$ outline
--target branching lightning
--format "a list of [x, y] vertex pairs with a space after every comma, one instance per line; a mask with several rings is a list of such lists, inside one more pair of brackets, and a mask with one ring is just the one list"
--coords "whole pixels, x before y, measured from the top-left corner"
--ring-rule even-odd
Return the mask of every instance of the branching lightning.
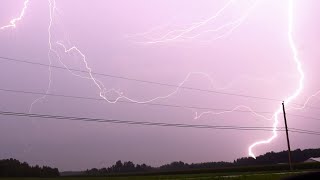
[[[206, 24], [212, 20], [218, 17], [233, 1], [229, 1], [221, 10], [217, 12], [217, 14], [213, 16], [202, 22], [194, 24], [194, 25], [186, 29], [182, 30], [174, 30], [167, 33], [163, 36], [159, 38], [152, 41], [144, 42], [148, 44], [162, 43], [176, 40], [180, 38], [183, 39], [193, 39], [205, 33], [212, 32], [216, 32], [221, 30], [229, 26], [233, 27], [228, 31], [224, 33], [224, 34], [213, 39], [216, 40], [224, 37], [229, 34], [235, 29], [246, 19], [250, 12], [255, 6], [255, 4], [250, 7], [247, 13], [240, 18], [233, 22], [227, 23], [215, 29], [206, 31], [195, 35], [189, 36], [187, 34], [197, 28]], [[285, 99], [285, 105], [290, 103], [299, 96], [303, 89], [303, 85], [304, 75], [301, 63], [298, 57], [298, 53], [293, 39], [293, 4], [292, 0], [289, 0], [289, 9], [288, 36], [290, 47], [292, 51], [294, 60], [296, 64], [298, 72], [300, 76], [298, 89], [290, 96]], [[263, 144], [267, 144], [277, 137], [277, 128], [279, 121], [278, 117], [281, 112], [281, 106], [278, 109], [270, 119], [266, 117], [254, 112], [251, 108], [246, 106], [241, 105], [234, 108], [233, 110], [224, 112], [212, 112], [212, 111], [200, 113], [201, 114], [196, 113], [195, 120], [206, 114], [218, 115], [231, 112], [240, 108], [246, 108], [250, 110], [255, 115], [264, 119], [270, 120], [274, 117], [273, 130], [273, 135], [269, 139], [256, 142], [249, 146], [248, 152], [250, 156], [255, 158], [255, 154], [253, 152], [253, 148], [259, 145]], [[320, 91], [308, 98], [304, 105], [299, 108], [304, 108], [305, 104], [307, 104], [311, 98], [319, 94]], [[176, 33], [178, 33], [177, 35], [171, 35]]]
[[[55, 0], [48, 0], [49, 8], [49, 15], [48, 38], [48, 44], [49, 48], [48, 52], [49, 66], [48, 65], [49, 71], [49, 78], [48, 85], [46, 90], [46, 94], [49, 93], [51, 86], [52, 72], [51, 68], [52, 62], [52, 56], [56, 57], [59, 62], [73, 75], [78, 77], [92, 80], [100, 92], [99, 93], [100, 97], [110, 103], [115, 103], [121, 99], [125, 99], [131, 102], [140, 103], [147, 103], [155, 101], [161, 99], [165, 99], [170, 97], [174, 95], [179, 92], [180, 88], [187, 82], [190, 77], [194, 75], [198, 75], [202, 76], [206, 78], [213, 84], [213, 80], [208, 74], [201, 72], [190, 72], [174, 91], [166, 95], [157, 97], [142, 101], [136, 100], [123, 95], [123, 93], [114, 89], [110, 89], [108, 90], [104, 87], [103, 83], [96, 78], [92, 74], [92, 70], [89, 66], [88, 62], [87, 62], [85, 54], [80, 51], [78, 47], [74, 46], [68, 49], [61, 41], [57, 41], [56, 44], [62, 47], [65, 53], [73, 52], [78, 53], [81, 57], [82, 61], [84, 62], [85, 66], [88, 71], [89, 77], [80, 75], [73, 72], [64, 64], [58, 52], [54, 47], [53, 39], [52, 34], [52, 30], [55, 17], [56, 5]], [[192, 30], [204, 25], [210, 21], [218, 17], [234, 0], [230, 0], [226, 5], [213, 16], [206, 20], [202, 22], [193, 24], [191, 27], [183, 31], [179, 36], [174, 38], [178, 38], [183, 35]], [[11, 20], [11, 24], [1, 28], [16, 27], [16, 22], [22, 19], [26, 11], [29, 0], [24, 1], [24, 7], [18, 18]], [[31, 103], [29, 110], [31, 113], [34, 104], [47, 97], [45, 95], [38, 98]], [[119, 96], [115, 99], [109, 100], [106, 96], [107, 93], [115, 93]], [[225, 87], [220, 89], [227, 88]]]
[[[82, 78], [90, 80], [93, 82], [99, 92], [100, 97], [110, 103], [117, 103], [121, 98], [131, 102], [140, 103], [147, 103], [168, 98], [178, 93], [179, 91], [193, 75], [199, 75], [207, 78], [213, 85], [213, 79], [208, 74], [200, 72], [190, 72], [177, 87], [171, 92], [165, 95], [156, 97], [141, 101], [125, 96], [123, 92], [113, 89], [107, 89], [102, 82], [93, 76], [92, 69], [89, 65], [85, 54], [76, 46], [68, 46], [63, 43], [63, 41], [59, 41], [53, 40], [52, 34], [52, 30], [55, 17], [54, 15], [56, 8], [56, 4], [55, 0], [48, 0], [49, 6], [48, 44], [49, 48], [48, 52], [49, 66], [48, 64], [49, 72], [49, 79], [46, 94], [50, 92], [52, 71], [51, 72], [52, 58], [54, 57], [73, 75]], [[251, 5], [244, 15], [233, 21], [226, 23], [219, 27], [201, 32], [196, 34], [189, 34], [199, 28], [206, 25], [220, 16], [235, 0], [230, 0], [214, 15], [203, 21], [195, 23], [188, 27], [189, 28], [172, 30], [157, 38], [151, 38], [151, 40], [143, 43], [152, 44], [170, 42], [178, 40], [186, 40], [194, 39], [206, 33], [218, 32], [224, 29], [229, 28], [220, 35], [208, 41], [215, 40], [226, 37], [242, 24], [256, 5], [257, 1]], [[288, 31], [287, 33], [290, 47], [293, 54], [293, 59], [297, 67], [298, 72], [300, 76], [298, 86], [292, 95], [288, 96], [284, 101], [286, 105], [292, 103], [301, 93], [304, 87], [304, 74], [300, 60], [298, 56], [298, 52], [293, 37], [293, 25], [294, 13], [293, 0], [288, 0]], [[240, 105], [229, 111], [214, 112], [210, 111], [200, 113], [196, 112], [195, 119], [198, 119], [205, 115], [220, 115], [233, 112], [240, 109], [245, 109], [251, 111], [253, 115], [266, 120], [273, 120], [273, 127], [272, 136], [265, 140], [258, 141], [249, 146], [248, 151], [250, 156], [254, 158], [256, 157], [253, 150], [256, 146], [269, 143], [277, 137], [277, 133], [279, 121], [279, 116], [283, 110], [280, 106], [272, 116], [273, 117], [267, 117], [255, 112], [251, 107]], [[74, 53], [78, 54], [84, 64], [87, 71], [87, 76], [80, 75], [73, 72], [64, 64], [60, 55], [60, 50], [67, 54]], [[7, 28], [15, 28], [17, 23], [23, 19], [29, 3], [29, 0], [24, 0], [24, 6], [18, 17], [11, 20], [10, 24], [0, 27], [0, 31]], [[292, 107], [292, 109], [303, 109], [309, 102], [312, 98], [320, 94], [320, 90], [314, 94], [311, 95], [301, 107]], [[33, 105], [46, 97], [45, 95], [32, 102], [28, 112], [31, 112]], [[117, 98], [110, 99], [106, 98], [108, 93], [116, 93]], [[153, 30], [138, 35], [144, 36]]]
[[[99, 96], [103, 99], [107, 101], [109, 103], [117, 103], [120, 99], [124, 99], [131, 102], [145, 104], [143, 103], [148, 103], [162, 99], [166, 99], [178, 93], [181, 88], [190, 78], [190, 77], [195, 75], [202, 76], [206, 78], [213, 84], [213, 79], [208, 74], [201, 72], [190, 72], [185, 78], [171, 93], [161, 96], [159, 96], [145, 100], [138, 100], [128, 97], [123, 94], [123, 92], [113, 89], [106, 89], [103, 83], [93, 76], [92, 72], [92, 68], [89, 65], [87, 61], [86, 56], [78, 47], [74, 46], [70, 47], [72, 48], [67, 48], [65, 44], [64, 45], [62, 41], [58, 41], [55, 43], [61, 47], [62, 47], [63, 51], [68, 54], [73, 52], [74, 53], [78, 54], [81, 58], [83, 63], [84, 63], [89, 76], [90, 77], [86, 77], [76, 74], [69, 70], [69, 68], [61, 61], [61, 57], [59, 55], [57, 51], [52, 49], [52, 45], [51, 38], [49, 38], [50, 50], [49, 52], [53, 52], [58, 58], [59, 62], [66, 68], [74, 75], [83, 78], [92, 80], [92, 81], [98, 89], [99, 91]], [[51, 30], [50, 26], [51, 26], [53, 20], [52, 15], [54, 13], [55, 5], [55, 1], [53, 0], [49, 0], [50, 10], [50, 22], [49, 31], [49, 37], [51, 37]], [[113, 100], [108, 99], [106, 95], [109, 93], [114, 93], [118, 96], [117, 97], [112, 99]], [[225, 8], [230, 5], [232, 1], [231, 1], [223, 8]], [[206, 21], [210, 21], [216, 17], [211, 17], [211, 18]], [[215, 15], [218, 16], [220, 12], [219, 12]], [[202, 22], [203, 25], [207, 22]], [[223, 10], [224, 9], [220, 10], [222, 12]], [[200, 26], [198, 23], [198, 27]]]

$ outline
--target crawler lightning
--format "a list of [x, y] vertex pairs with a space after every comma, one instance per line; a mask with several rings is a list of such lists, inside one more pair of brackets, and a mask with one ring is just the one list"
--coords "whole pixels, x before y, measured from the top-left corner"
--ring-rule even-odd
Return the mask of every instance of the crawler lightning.
[[[137, 43], [148, 44], [154, 44], [171, 42], [176, 41], [180, 41], [191, 40], [208, 33], [216, 33], [221, 32], [221, 34], [211, 39], [205, 41], [208, 42], [223, 38], [229, 35], [245, 21], [258, 2], [258, 0], [251, 4], [244, 14], [234, 20], [230, 22], [225, 23], [218, 27], [194, 34], [192, 32], [196, 30], [203, 26], [204, 26], [220, 17], [232, 4], [234, 4], [235, 0], [230, 0], [218, 11], [212, 16], [200, 22], [194, 23], [186, 28], [184, 28], [172, 30], [159, 37], [155, 38], [155, 37], [150, 38], [146, 36], [146, 35], [150, 33], [150, 31], [145, 32], [134, 35], [134, 37], [135, 37], [140, 34], [142, 36], [146, 39], [150, 39], [148, 41], [144, 42], [139, 42]], [[154, 29], [156, 28], [151, 28]]]
[[168, 32], [165, 36], [161, 37], [160, 39], [156, 41], [148, 42], [149, 43], [155, 43], [171, 41], [175, 40], [196, 29], [200, 27], [205, 25], [211, 21], [215, 19], [227, 8], [232, 4], [234, 0], [231, 0], [223, 6], [215, 15], [207, 19], [192, 26], [184, 30], [180, 30], [182, 31], [177, 35], [174, 36], [170, 38], [167, 38], [167, 37], [177, 31], [174, 31], [176, 30]]

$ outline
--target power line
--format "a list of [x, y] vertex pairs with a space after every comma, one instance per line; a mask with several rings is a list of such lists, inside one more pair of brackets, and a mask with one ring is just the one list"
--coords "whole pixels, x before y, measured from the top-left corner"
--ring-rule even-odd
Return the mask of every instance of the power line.
[[[251, 113], [253, 112], [248, 110], [237, 110], [218, 108], [201, 107], [195, 106], [186, 106], [169, 104], [151, 103], [140, 103], [128, 101], [124, 101], [120, 100], [117, 102], [122, 103], [132, 104], [143, 105], [147, 105], [156, 106], [169, 107], [176, 108], [193, 109], [203, 110], [222, 111], [231, 111], [247, 113]], [[7, 89], [0, 88], [0, 91], [15, 93], [24, 94], [41, 95], [45, 95], [49, 96], [65, 98], [80, 99], [90, 100], [99, 101], [104, 101], [104, 99], [100, 98], [88, 97], [80, 96], [66, 95], [60, 94], [46, 93], [30, 91], [23, 91], [19, 90]], [[272, 114], [275, 112], [258, 111], [252, 111], [254, 112], [256, 113], [265, 114]]]
[[[90, 72], [93, 74], [111, 78], [115, 78], [120, 79], [145, 83], [157, 85], [171, 87], [179, 88], [189, 90], [204, 92], [211, 93], [226, 95], [239, 97], [256, 99], [263, 100], [271, 101], [282, 102], [282, 100], [272, 98], [255, 96], [240, 94], [230, 93], [218, 91], [203, 89], [176, 85], [172, 84], [158, 82], [152, 81], [143, 80], [132, 78], [121, 76], [112, 75], [103, 73]], [[33, 62], [25, 60], [21, 60], [13, 58], [4, 57], [0, 56], [0, 59], [4, 60], [30, 64], [35, 65], [47, 67], [49, 67], [50, 66], [46, 64]], [[72, 71], [84, 73], [89, 73], [86, 71], [77, 69], [69, 68], [68, 69]], [[67, 68], [59, 66], [51, 65], [51, 68], [66, 70], [67, 70]]]
[[318, 118], [306, 116], [293, 114], [289, 113], [286, 114], [288, 115], [298, 117], [305, 118], [306, 119], [310, 119], [320, 121], [320, 119]]
[[307, 130], [296, 128], [290, 128], [290, 130], [295, 131], [305, 132], [312, 133], [320, 133], [317, 131]]
[[[150, 103], [140, 103], [128, 101], [124, 101], [120, 100], [117, 102], [122, 103], [128, 104], [145, 105], [155, 106], [166, 107], [174, 108], [193, 109], [202, 110], [221, 111], [228, 111], [244, 113], [252, 113], [252, 111], [246, 110], [240, 110], [234, 109], [236, 110], [231, 109], [217, 108], [201, 107], [197, 106], [186, 106], [171, 104]], [[10, 89], [6, 89], [0, 88], [0, 91], [15, 93], [24, 94], [41, 95], [45, 95], [55, 97], [67, 98], [76, 99], [81, 99], [99, 101], [105, 101], [101, 98], [88, 97], [80, 96], [66, 95], [62, 94], [58, 94], [48, 93], [48, 94], [40, 92], [28, 91], [14, 90]], [[288, 113], [286, 115], [298, 117], [306, 119], [315, 120], [320, 121], [320, 119], [318, 118]], [[263, 114], [272, 114], [275, 112], [267, 111], [253, 111], [254, 113]]]
[[[124, 76], [119, 76], [108, 74], [103, 73], [91, 72], [93, 74], [106, 77], [119, 79], [138, 82], [151, 84], [169, 87], [174, 87], [189, 90], [204, 92], [211, 93], [226, 95], [235, 96], [239, 97], [256, 99], [263, 100], [271, 101], [282, 102], [283, 100], [272, 98], [256, 96], [247, 95], [243, 94], [230, 93], [205, 89], [204, 89], [182, 86], [171, 84], [144, 80], [126, 77]], [[0, 56], [0, 59], [8, 61], [10, 61], [35, 65], [46, 67], [50, 67], [49, 66], [48, 64], [39, 63], [26, 60], [24, 60]], [[84, 73], [88, 73], [88, 71], [70, 68], [67, 69], [67, 68], [59, 66], [51, 65], [51, 68], [59, 69], [63, 70], [67, 70]], [[305, 108], [316, 109], [320, 110], [320, 108], [296, 103], [290, 103], [292, 104], [304, 106]]]
[[[93, 122], [104, 123], [127, 124], [135, 125], [156, 126], [178, 127], [185, 128], [195, 128], [216, 129], [227, 129], [248, 130], [255, 130], [272, 131], [272, 127], [252, 127], [230, 126], [218, 126], [199, 124], [186, 124], [174, 123], [176, 124], [158, 122], [138, 121], [110, 119], [93, 118], [83, 117], [67, 116], [53, 115], [43, 114], [27, 113], [16, 112], [4, 111], [0, 111], [0, 115], [8, 116], [29, 117], [35, 118], [54, 119], [64, 120], [79, 121]], [[280, 129], [279, 127], [279, 131], [281, 131]]]
[[308, 105], [299, 104], [295, 103], [290, 103], [293, 104], [298, 105], [304, 108], [301, 109], [308, 108], [306, 109], [311, 109], [320, 110], [320, 108], [318, 107], [316, 107]]
[[[193, 109], [203, 110], [222, 111], [230, 111], [244, 113], [252, 113], [252, 111], [246, 110], [237, 110], [218, 108], [201, 107], [195, 106], [186, 106], [170, 104], [150, 103], [139, 103], [128, 101], [122, 101], [120, 100], [117, 102], [122, 103], [130, 104], [145, 105], [155, 106], [166, 107], [176, 108]], [[104, 101], [103, 99], [99, 98], [90, 97], [78, 96], [67, 95], [59, 94], [47, 93], [49, 94], [39, 92], [29, 91], [14, 90], [10, 89], [6, 89], [0, 88], [0, 91], [2, 91], [14, 93], [28, 94], [39, 95], [45, 95], [49, 96], [67, 98], [78, 99], [82, 99], [98, 101]], [[318, 118], [306, 116], [287, 113], [287, 115], [304, 118], [305, 119], [310, 119], [320, 121], [320, 119]], [[275, 112], [259, 111], [253, 111], [254, 113], [265, 114], [272, 114]]]
[[293, 130], [289, 130], [289, 132], [298, 133], [302, 134], [315, 135], [320, 135], [320, 132], [314, 133], [310, 132], [298, 131]]
[[126, 124], [138, 125], [159, 126], [178, 127], [187, 128], [185, 127], [196, 128], [219, 129], [228, 129], [247, 130], [259, 130], [272, 131], [272, 127], [250, 127], [230, 126], [213, 126], [209, 125], [181, 124], [173, 124], [156, 122], [136, 121], [121, 120], [111, 119], [103, 119], [93, 118], [79, 117], [61, 116], [42, 114], [25, 113], [15, 112], [8, 112], [0, 111], [0, 115], [14, 116], [31, 117], [35, 118], [56, 119], [70, 120], [77, 121], [81, 121], [98, 122], [100, 123], [105, 122], [109, 123]]
[[[126, 124], [132, 125], [151, 126], [169, 127], [184, 128], [210, 129], [229, 130], [253, 131], [273, 131], [273, 127], [254, 127], [232, 126], [217, 126], [201, 124], [186, 124], [174, 123], [176, 124], [158, 122], [138, 121], [125, 120], [111, 119], [92, 118], [84, 117], [66, 116], [54, 115], [42, 114], [26, 113], [16, 112], [4, 111], [0, 111], [0, 115], [6, 116], [25, 117], [39, 118], [48, 119], [57, 119], [62, 120], [79, 121], [92, 122], [103, 123]], [[304, 130], [302, 129], [296, 129], [290, 128], [290, 132], [305, 134], [316, 135], [320, 135], [320, 132]], [[275, 130], [278, 131], [284, 131], [283, 127], [279, 127]]]

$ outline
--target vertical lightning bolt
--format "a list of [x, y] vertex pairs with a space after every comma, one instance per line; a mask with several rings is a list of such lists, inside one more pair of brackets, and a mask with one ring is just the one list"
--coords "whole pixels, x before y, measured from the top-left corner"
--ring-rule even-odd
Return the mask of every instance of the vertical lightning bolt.
[[7, 28], [14, 28], [16, 27], [16, 23], [20, 21], [21, 21], [24, 16], [27, 9], [28, 8], [29, 0], [25, 0], [24, 2], [24, 6], [18, 17], [11, 20], [9, 24], [4, 26], [0, 27], [0, 30], [3, 30]]
[[[60, 59], [60, 57], [57, 51], [53, 49], [52, 42], [52, 32], [51, 34], [54, 17], [54, 13], [56, 8], [56, 4], [55, 0], [48, 0], [49, 6], [49, 25], [47, 30], [48, 32], [48, 48], [49, 46], [48, 55], [49, 64], [48, 67], [48, 83], [47, 88], [45, 94], [48, 94], [50, 91], [52, 80], [52, 71], [51, 67], [52, 63], [52, 58], [51, 56], [52, 54], [56, 56]], [[31, 104], [29, 108], [29, 113], [31, 112], [34, 105], [41, 100], [47, 97], [44, 95], [34, 100]]]
[[[293, 39], [293, 20], [294, 16], [293, 9], [293, 0], [287, 0], [289, 1], [288, 14], [288, 34], [289, 44], [293, 54], [293, 59], [296, 64], [298, 72], [300, 76], [298, 88], [296, 90], [293, 94], [285, 99], [284, 103], [287, 104], [291, 103], [294, 99], [296, 99], [303, 89], [304, 73], [302, 69], [302, 66], [298, 56], [298, 52]], [[263, 140], [256, 142], [249, 146], [248, 151], [249, 151], [249, 155], [254, 158], [256, 157], [254, 153], [253, 152], [253, 148], [259, 145], [263, 144], [267, 144], [269, 143], [277, 137], [277, 128], [279, 121], [279, 114], [280, 116], [282, 110], [281, 105], [275, 113], [274, 113], [273, 134], [269, 139]]]

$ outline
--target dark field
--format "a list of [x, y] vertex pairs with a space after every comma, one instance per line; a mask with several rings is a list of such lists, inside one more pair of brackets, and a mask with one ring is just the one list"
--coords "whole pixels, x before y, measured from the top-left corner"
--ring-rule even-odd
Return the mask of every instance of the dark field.
[[49, 178], [1, 178], [1, 180], [167, 180], [202, 180], [208, 180], [212, 179], [217, 180], [222, 180], [226, 179], [235, 180], [279, 180], [283, 178], [300, 174], [302, 174], [302, 172], [293, 172], [291, 173], [288, 172], [284, 173], [250, 173], [236, 174], [228, 175], [206, 174], [202, 174], [172, 175], [168, 175], [148, 176], [144, 176], [110, 177], [71, 177]]
[[157, 172], [134, 174], [110, 174], [109, 176], [93, 177], [86, 177], [82, 176], [76, 177], [72, 177], [64, 176], [66, 177], [48, 178], [0, 178], [0, 180], [167, 180], [211, 180], [209, 179], [222, 180], [226, 179], [235, 180], [279, 180], [287, 177], [294, 176], [310, 172], [320, 171], [320, 163], [299, 163], [294, 165], [295, 171], [292, 172], [288, 171], [288, 165], [286, 164], [271, 165], [259, 166], [235, 167], [230, 168], [210, 169], [202, 169], [179, 171]]

